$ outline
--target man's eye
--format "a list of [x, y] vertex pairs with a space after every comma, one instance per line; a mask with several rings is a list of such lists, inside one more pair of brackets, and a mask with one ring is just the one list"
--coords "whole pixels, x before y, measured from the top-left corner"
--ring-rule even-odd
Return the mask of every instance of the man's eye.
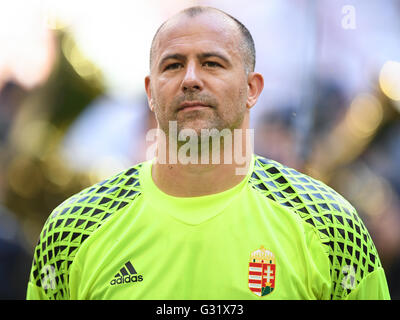
[[214, 68], [216, 67], [220, 67], [222, 66], [218, 63], [213, 61], [208, 61], [202, 64], [205, 66]]
[[173, 63], [168, 65], [167, 65], [164, 70], [164, 71], [168, 70], [172, 70], [180, 68], [183, 65], [180, 63]]

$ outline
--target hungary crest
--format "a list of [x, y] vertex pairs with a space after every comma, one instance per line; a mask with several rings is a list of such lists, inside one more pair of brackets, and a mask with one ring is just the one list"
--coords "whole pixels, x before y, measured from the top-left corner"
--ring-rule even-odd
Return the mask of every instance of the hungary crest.
[[257, 251], [251, 252], [250, 257], [249, 263], [248, 280], [248, 286], [251, 291], [255, 294], [259, 296], [264, 296], [270, 293], [274, 290], [275, 286], [276, 274], [276, 270], [275, 257], [273, 253], [267, 250], [262, 246]]

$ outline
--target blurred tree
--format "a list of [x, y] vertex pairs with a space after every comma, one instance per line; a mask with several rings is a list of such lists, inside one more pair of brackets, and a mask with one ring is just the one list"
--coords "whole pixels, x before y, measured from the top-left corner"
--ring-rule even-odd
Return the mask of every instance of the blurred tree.
[[[45, 220], [53, 209], [70, 195], [79, 191], [88, 185], [89, 181], [87, 177], [73, 172], [63, 160], [59, 153], [59, 147], [65, 132], [87, 106], [95, 99], [105, 92], [104, 82], [101, 74], [96, 67], [84, 57], [80, 56], [80, 52], [76, 46], [71, 35], [63, 31], [56, 31], [57, 55], [51, 74], [45, 83], [31, 90], [22, 102], [11, 125], [7, 148], [3, 150], [6, 155], [2, 157], [2, 166], [5, 170], [3, 185], [3, 202], [5, 206], [15, 213], [24, 228], [32, 247], [33, 247]], [[74, 61], [85, 62], [85, 67], [96, 71], [89, 77], [84, 77], [79, 74]], [[73, 60], [67, 58], [73, 49]], [[68, 38], [68, 49], [64, 44]]]

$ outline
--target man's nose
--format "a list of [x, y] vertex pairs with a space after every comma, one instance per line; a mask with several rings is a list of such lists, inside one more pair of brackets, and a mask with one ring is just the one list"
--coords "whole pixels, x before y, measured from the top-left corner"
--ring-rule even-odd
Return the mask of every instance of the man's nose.
[[187, 64], [186, 70], [182, 83], [181, 87], [184, 92], [191, 91], [202, 90], [203, 86], [202, 80], [201, 80], [198, 68], [195, 62], [191, 62]]

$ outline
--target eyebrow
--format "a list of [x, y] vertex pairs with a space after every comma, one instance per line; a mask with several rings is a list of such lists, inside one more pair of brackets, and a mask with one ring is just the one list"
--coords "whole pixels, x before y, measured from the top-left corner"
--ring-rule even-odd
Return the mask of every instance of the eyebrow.
[[[204, 53], [200, 53], [196, 55], [199, 60], [200, 58], [200, 60], [212, 57], [216, 57], [222, 60], [230, 66], [231, 66], [231, 63], [229, 59], [223, 55], [217, 52], [206, 52]], [[165, 62], [166, 61], [171, 59], [173, 60], [186, 61], [187, 59], [188, 58], [184, 55], [180, 54], [170, 54], [163, 57], [160, 61], [159, 66], [161, 67]]]
[[186, 61], [186, 56], [179, 54], [169, 54], [162, 58], [159, 64], [159, 66], [162, 66], [165, 62], [166, 61], [170, 59], [184, 61]]
[[197, 55], [198, 58], [203, 59], [212, 57], [216, 57], [222, 60], [230, 66], [231, 66], [231, 63], [229, 59], [222, 54], [221, 54], [217, 52], [205, 52], [207, 53], [202, 53]]

